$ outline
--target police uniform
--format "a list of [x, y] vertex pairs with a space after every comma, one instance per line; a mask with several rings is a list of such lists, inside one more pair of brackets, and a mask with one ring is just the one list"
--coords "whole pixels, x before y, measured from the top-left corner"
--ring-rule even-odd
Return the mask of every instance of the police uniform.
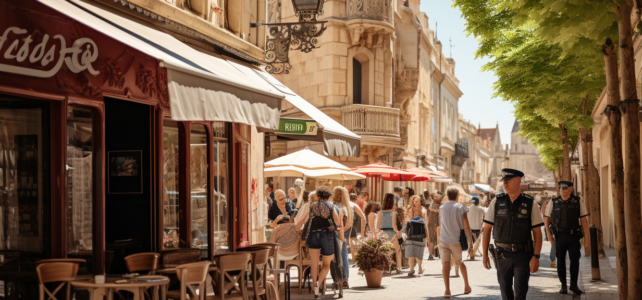
[[[531, 230], [544, 225], [543, 218], [533, 197], [522, 193], [513, 203], [507, 193], [499, 193], [490, 204], [485, 217], [484, 222], [493, 226], [493, 237], [497, 251], [497, 274], [503, 300], [525, 300], [528, 289], [528, 284], [530, 276], [530, 262], [534, 255], [534, 243], [531, 237]], [[523, 177], [523, 172], [511, 169], [503, 169], [504, 175], [504, 180], [516, 177]]]
[[[571, 281], [570, 290], [577, 294], [583, 293], [578, 287], [579, 261], [581, 257], [581, 245], [580, 240], [583, 236], [580, 219], [589, 215], [583, 201], [577, 196], [571, 195], [566, 201], [560, 196], [552, 199], [545, 211], [545, 217], [550, 218], [552, 231], [555, 238], [555, 244], [558, 262], [557, 267], [558, 277], [562, 285], [560, 293], [567, 294], [566, 265], [566, 255], [567, 251], [570, 261], [570, 275]], [[572, 187], [572, 182], [563, 181], [559, 183], [562, 188]]]

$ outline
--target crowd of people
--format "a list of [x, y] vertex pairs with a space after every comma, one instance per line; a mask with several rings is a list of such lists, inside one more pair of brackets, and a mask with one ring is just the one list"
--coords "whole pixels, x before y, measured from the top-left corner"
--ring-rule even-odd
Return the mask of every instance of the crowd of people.
[[[489, 269], [489, 243], [493, 226], [497, 226], [493, 234], [500, 258], [495, 259], [503, 299], [521, 299], [527, 289], [529, 262], [531, 272], [536, 271], [539, 264], [534, 268], [530, 256], [539, 257], [542, 233], [553, 242], [552, 233], [538, 229], [543, 225], [543, 215], [547, 217], [547, 222], [553, 211], [545, 195], [537, 201], [519, 191], [519, 180], [509, 180], [520, 174], [506, 173], [503, 178], [506, 193], [496, 195], [492, 193], [472, 198], [469, 206], [459, 202], [460, 189], [452, 187], [443, 192], [425, 190], [417, 195], [412, 188], [395, 187], [393, 193], [386, 193], [380, 201], [371, 201], [368, 192], [356, 193], [341, 185], [332, 189], [322, 186], [313, 191], [302, 190], [302, 181], [297, 181], [287, 194], [282, 190], [272, 191], [273, 187], [269, 185], [266, 190], [266, 200], [269, 204], [268, 217], [270, 227], [275, 228], [283, 224], [291, 224], [293, 236], [282, 239], [291, 241], [295, 237], [306, 242], [312, 262], [311, 273], [315, 297], [319, 296], [319, 290], [329, 272], [331, 260], [341, 257], [343, 272], [342, 288], [349, 288], [349, 251], [354, 258], [358, 239], [381, 232], [394, 246], [395, 252], [393, 273], [402, 274], [404, 267], [408, 269], [408, 276], [425, 273], [422, 264], [426, 247], [428, 248], [428, 260], [440, 259], [445, 287], [444, 297], [451, 297], [450, 284], [451, 272], [454, 267], [456, 278], [460, 273], [464, 283], [464, 293], [469, 294], [472, 290], [468, 282], [468, 271], [463, 260], [466, 252], [469, 260], [474, 260], [482, 243], [483, 265]], [[516, 211], [520, 215], [507, 221], [503, 216], [512, 214], [511, 210], [504, 210], [503, 206], [510, 206], [521, 205]], [[571, 237], [564, 239], [564, 251], [575, 251], [576, 244]], [[514, 269], [522, 255], [526, 261], [526, 271]], [[518, 230], [504, 231], [513, 226], [526, 229], [521, 235], [511, 235]], [[274, 232], [271, 241], [280, 243], [279, 237], [287, 237], [284, 233], [275, 237]], [[576, 275], [572, 275], [572, 291], [576, 290]], [[576, 273], [577, 265], [572, 263], [571, 274]], [[576, 215], [580, 218], [586, 216], [584, 209]], [[512, 264], [502, 267], [501, 263], [515, 260]], [[551, 261], [555, 261], [555, 250], [551, 250]], [[522, 241], [529, 247], [518, 247]], [[529, 224], [521, 227], [521, 220]], [[565, 278], [565, 271], [558, 270]], [[522, 284], [525, 277], [526, 287]], [[319, 260], [322, 266], [319, 271]]]

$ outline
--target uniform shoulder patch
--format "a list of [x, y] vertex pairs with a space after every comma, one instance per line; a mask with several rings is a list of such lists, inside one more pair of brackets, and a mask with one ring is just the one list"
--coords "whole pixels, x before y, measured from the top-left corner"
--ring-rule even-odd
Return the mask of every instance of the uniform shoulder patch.
[[503, 197], [507, 195], [506, 193], [498, 193], [497, 195], [496, 193], [496, 198], [498, 198]]
[[534, 200], [534, 197], [528, 194], [522, 194], [522, 196], [530, 200]]

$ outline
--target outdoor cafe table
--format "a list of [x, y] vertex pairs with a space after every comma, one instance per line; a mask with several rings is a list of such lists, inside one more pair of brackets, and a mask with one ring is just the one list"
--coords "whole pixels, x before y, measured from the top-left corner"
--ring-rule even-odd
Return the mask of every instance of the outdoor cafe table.
[[[118, 277], [105, 277], [105, 284], [97, 284], [93, 278], [89, 280], [75, 280], [71, 281], [71, 285], [75, 288], [87, 289], [89, 291], [91, 300], [101, 300], [106, 296], [108, 300], [112, 300], [114, 291], [128, 291], [134, 294], [133, 300], [144, 300], [144, 291], [151, 287], [161, 287], [161, 300], [166, 300], [166, 289], [170, 279], [164, 276], [153, 276], [159, 278], [164, 278], [164, 281], [142, 282], [138, 282], [116, 283], [117, 280], [121, 280], [124, 278]], [[149, 276], [139, 276], [142, 277], [151, 277]], [[156, 293], [154, 297], [156, 300]]]

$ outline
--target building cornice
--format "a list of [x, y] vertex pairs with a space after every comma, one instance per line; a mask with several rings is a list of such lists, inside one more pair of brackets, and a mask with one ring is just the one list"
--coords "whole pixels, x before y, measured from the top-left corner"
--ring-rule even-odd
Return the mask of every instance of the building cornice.
[[444, 75], [445, 79], [444, 80], [444, 85], [453, 96], [459, 100], [459, 99], [463, 94], [463, 93], [455, 83], [450, 76]]
[[[142, 17], [152, 22], [159, 22], [177, 32], [223, 50], [241, 58], [256, 63], [264, 63], [264, 53], [262, 49], [240, 38], [235, 35], [208, 22], [197, 16], [163, 1], [154, 1], [151, 8], [143, 7], [131, 1], [125, 0], [95, 0], [104, 3], [126, 13], [133, 15], [137, 17]], [[192, 21], [187, 25], [174, 21], [180, 14]]]

